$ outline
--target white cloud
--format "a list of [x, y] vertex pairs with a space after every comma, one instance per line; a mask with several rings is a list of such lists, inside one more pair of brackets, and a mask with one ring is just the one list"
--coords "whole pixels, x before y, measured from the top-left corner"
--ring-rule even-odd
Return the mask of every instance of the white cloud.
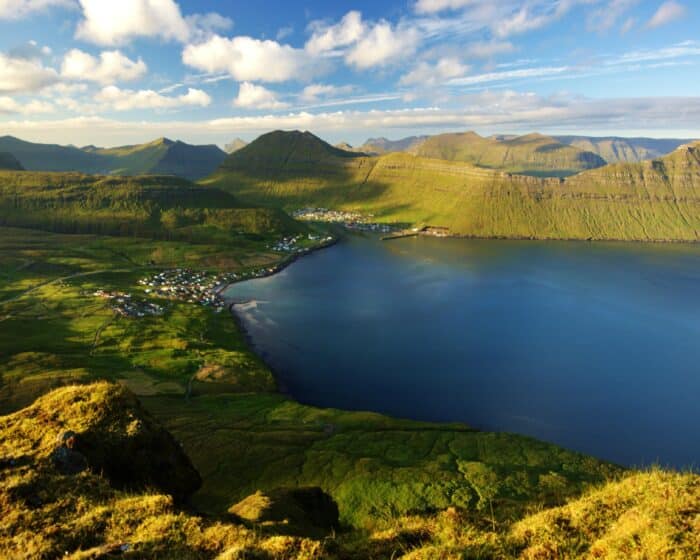
[[225, 72], [238, 81], [281, 82], [296, 79], [304, 79], [321, 70], [318, 64], [314, 65], [312, 57], [302, 49], [298, 49], [269, 40], [260, 40], [244, 36], [238, 36], [230, 39], [216, 35], [201, 43], [187, 45], [182, 54], [184, 64], [209, 73]]
[[34, 13], [41, 12], [53, 7], [75, 7], [75, 0], [0, 0], [0, 20], [16, 20], [24, 18]]
[[21, 58], [14, 58], [0, 53], [0, 93], [9, 93], [32, 92], [38, 91], [57, 82], [59, 78], [57, 72], [50, 68], [45, 67], [40, 60]]
[[361, 13], [357, 11], [350, 11], [343, 17], [339, 23], [329, 26], [323, 23], [316, 22], [312, 24], [313, 34], [306, 44], [306, 50], [312, 54], [321, 54], [334, 51], [339, 48], [351, 45], [359, 41], [366, 32], [366, 27], [362, 19]]
[[394, 28], [387, 22], [382, 21], [374, 25], [350, 50], [345, 58], [346, 63], [360, 69], [366, 69], [379, 66], [384, 66], [392, 61], [410, 56], [414, 53], [420, 40], [420, 35], [416, 29], [411, 27], [400, 27]]
[[539, 67], [480, 74], [452, 80], [448, 83], [458, 86], [474, 85], [518, 79], [537, 78], [547, 76], [559, 75], [572, 69], [567, 66], [561, 66], [559, 67]]
[[137, 62], [130, 59], [117, 50], [113, 51], [105, 51], [100, 54], [99, 59], [77, 49], [73, 49], [65, 55], [62, 65], [61, 74], [64, 78], [77, 80], [92, 81], [107, 85], [120, 81], [133, 81], [144, 76], [147, 71], [147, 66], [140, 57]]
[[590, 13], [587, 19], [587, 29], [601, 33], [607, 31], [615, 25], [620, 17], [621, 17], [639, 2], [639, 0], [611, 0]]
[[42, 142], [117, 145], [143, 142], [158, 136], [174, 136], [193, 143], [226, 142], [232, 136], [257, 134], [276, 129], [308, 129], [320, 134], [333, 133], [340, 137], [355, 131], [364, 136], [367, 132], [389, 134], [392, 130], [405, 135], [426, 131], [479, 129], [490, 132], [512, 132], [538, 130], [551, 133], [608, 134], [634, 134], [691, 137], [700, 129], [700, 97], [615, 98], [543, 97], [534, 94], [503, 91], [464, 96], [460, 101], [460, 109], [423, 108], [385, 111], [375, 110], [310, 113], [306, 111], [284, 114], [254, 115], [204, 121], [126, 121], [84, 116], [69, 119], [47, 120], [7, 120], [3, 122], [3, 132]]
[[312, 84], [304, 88], [304, 89], [299, 96], [299, 100], [305, 103], [314, 103], [321, 99], [325, 99], [341, 95], [345, 95], [351, 93], [355, 88], [352, 86], [336, 86], [328, 84]]
[[477, 4], [479, 0], [418, 0], [415, 5], [415, 11], [418, 13], [435, 13], [447, 10], [454, 10]]
[[240, 84], [238, 96], [233, 101], [234, 106], [239, 107], [253, 109], [281, 109], [288, 105], [279, 101], [275, 93], [262, 86], [256, 85], [249, 82], [244, 82]]
[[84, 19], [79, 23], [75, 37], [101, 45], [114, 45], [123, 44], [136, 37], [157, 37], [166, 40], [186, 41], [190, 35], [190, 28], [180, 12], [180, 8], [174, 0], [79, 0], [82, 7]]
[[190, 38], [194, 37], [199, 40], [204, 40], [217, 32], [226, 31], [232, 28], [234, 23], [232, 19], [226, 17], [214, 12], [209, 13], [188, 15], [184, 18], [189, 28]]
[[449, 58], [443, 58], [434, 64], [430, 64], [426, 62], [421, 62], [412, 70], [402, 77], [400, 81], [401, 85], [432, 86], [453, 79], [463, 76], [471, 69], [455, 58], [447, 57]]
[[135, 90], [121, 89], [115, 86], [109, 86], [102, 89], [95, 97], [96, 101], [100, 102], [104, 108], [119, 111], [125, 111], [139, 109], [166, 109], [187, 106], [196, 106], [205, 107], [211, 104], [211, 98], [205, 91], [190, 88], [186, 94], [171, 97], [160, 94], [152, 90]]
[[492, 40], [490, 41], [479, 41], [466, 46], [466, 52], [467, 55], [477, 58], [490, 58], [496, 55], [510, 53], [516, 50], [513, 44], [507, 41], [502, 41]]
[[0, 96], [0, 114], [18, 114], [32, 115], [54, 112], [54, 106], [49, 102], [38, 100], [33, 100], [27, 103], [23, 104], [10, 97], [4, 96]]
[[623, 36], [624, 35], [628, 33], [635, 27], [637, 23], [637, 19], [634, 17], [629, 17], [623, 24], [621, 27], [620, 32]]
[[663, 3], [654, 14], [647, 24], [647, 28], [656, 28], [665, 25], [682, 17], [686, 12], [686, 8], [681, 4], [673, 0], [670, 0]]

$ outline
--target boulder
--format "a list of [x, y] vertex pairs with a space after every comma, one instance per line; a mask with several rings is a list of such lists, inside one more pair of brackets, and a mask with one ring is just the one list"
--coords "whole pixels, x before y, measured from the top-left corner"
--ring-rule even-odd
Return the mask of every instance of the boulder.
[[296, 529], [318, 529], [329, 531], [338, 527], [339, 523], [339, 511], [336, 502], [319, 487], [303, 487], [301, 488], [280, 488], [265, 492], [259, 491], [231, 507], [228, 512], [242, 519], [261, 524], [284, 524]]

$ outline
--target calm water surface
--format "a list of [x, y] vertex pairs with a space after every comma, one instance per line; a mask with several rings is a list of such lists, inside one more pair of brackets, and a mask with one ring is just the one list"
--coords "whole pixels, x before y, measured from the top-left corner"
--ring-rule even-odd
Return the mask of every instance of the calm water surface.
[[278, 275], [232, 286], [227, 293], [230, 298], [255, 302], [238, 308], [257, 349], [276, 371], [284, 389], [301, 402], [326, 407], [376, 411], [407, 418], [436, 421], [461, 421], [481, 429], [522, 433], [623, 464], [636, 465], [654, 463], [696, 467], [700, 462], [700, 247], [679, 245], [605, 244], [452, 240], [417, 238], [386, 242], [353, 236], [337, 246], [305, 257]]

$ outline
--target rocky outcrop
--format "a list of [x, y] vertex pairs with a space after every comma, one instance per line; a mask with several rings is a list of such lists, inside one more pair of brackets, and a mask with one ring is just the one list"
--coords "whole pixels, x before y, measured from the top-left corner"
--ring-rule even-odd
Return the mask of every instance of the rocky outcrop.
[[94, 385], [69, 387], [57, 390], [37, 400], [32, 406], [4, 419], [5, 423], [12, 423], [34, 436], [42, 432], [43, 451], [38, 455], [48, 457], [53, 468], [63, 475], [74, 475], [89, 470], [106, 478], [113, 487], [127, 490], [155, 489], [171, 495], [178, 501], [185, 500], [202, 485], [200, 476], [176, 440], [142, 406], [132, 393], [119, 385], [100, 383]]
[[338, 527], [339, 521], [339, 513], [338, 506], [333, 498], [317, 487], [305, 488], [281, 488], [265, 492], [257, 492], [231, 507], [228, 511], [241, 519], [260, 524], [283, 524], [288, 526], [292, 529], [301, 530], [318, 529], [328, 531]]

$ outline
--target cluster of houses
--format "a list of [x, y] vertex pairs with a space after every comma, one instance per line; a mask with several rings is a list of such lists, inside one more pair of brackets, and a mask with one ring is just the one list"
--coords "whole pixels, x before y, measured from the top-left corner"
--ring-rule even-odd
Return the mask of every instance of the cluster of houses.
[[110, 301], [113, 311], [121, 316], [133, 318], [141, 318], [149, 316], [159, 316], [164, 313], [165, 308], [158, 304], [133, 298], [131, 294], [120, 292], [109, 292], [102, 290], [98, 290], [92, 295]]
[[293, 217], [299, 220], [306, 221], [333, 223], [338, 223], [351, 230], [380, 233], [389, 233], [395, 229], [390, 225], [386, 224], [375, 223], [371, 221], [372, 215], [366, 216], [356, 212], [349, 212], [332, 210], [325, 208], [304, 208], [298, 210], [293, 213]]
[[214, 275], [204, 271], [196, 271], [178, 268], [161, 272], [140, 280], [139, 284], [143, 286], [145, 293], [164, 298], [185, 301], [211, 307], [219, 312], [225, 308], [225, 302], [218, 293], [227, 285], [239, 279], [235, 273]]
[[328, 243], [334, 239], [330, 236], [322, 238], [321, 236], [313, 234], [309, 234], [306, 236], [300, 234], [298, 235], [289, 237], [285, 237], [273, 244], [270, 248], [274, 251], [288, 253], [302, 253], [307, 251], [308, 247], [301, 246], [300, 243], [306, 239], [312, 242], [317, 242]]

